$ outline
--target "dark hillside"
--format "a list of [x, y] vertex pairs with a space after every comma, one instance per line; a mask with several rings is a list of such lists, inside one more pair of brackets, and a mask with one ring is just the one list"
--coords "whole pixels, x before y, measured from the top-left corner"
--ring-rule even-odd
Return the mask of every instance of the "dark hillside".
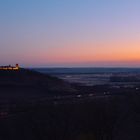
[[41, 74], [41, 73], [25, 69], [21, 69], [18, 71], [0, 71], [0, 91], [4, 91], [8, 93], [8, 92], [11, 93], [19, 92], [21, 93], [23, 91], [27, 93], [32, 92], [30, 91], [31, 89], [33, 93], [34, 92], [40, 94], [44, 93], [44, 94], [48, 95], [51, 93], [58, 94], [56, 93], [61, 92], [61, 94], [65, 94], [73, 92], [75, 92], [75, 91], [71, 86], [69, 83], [64, 82], [64, 81], [59, 79], [55, 77], [50, 76], [45, 74]]

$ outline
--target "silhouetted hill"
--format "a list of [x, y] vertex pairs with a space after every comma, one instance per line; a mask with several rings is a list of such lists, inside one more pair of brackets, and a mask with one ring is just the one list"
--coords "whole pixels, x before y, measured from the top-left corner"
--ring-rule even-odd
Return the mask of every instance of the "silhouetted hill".
[[0, 103], [3, 102], [15, 102], [13, 101], [20, 102], [26, 102], [24, 101], [32, 102], [33, 98], [35, 100], [40, 100], [44, 98], [52, 97], [61, 95], [66, 95], [75, 94], [75, 92], [77, 92], [75, 88], [72, 87], [69, 83], [65, 82], [62, 80], [52, 76], [44, 74], [34, 71], [26, 69], [21, 69], [18, 71], [0, 71]]
[[58, 84], [59, 82], [59, 85], [65, 82], [63, 82], [63, 81], [57, 78], [49, 76], [50, 75], [43, 74], [38, 72], [25, 69], [21, 69], [17, 71], [9, 71], [11, 70], [4, 71], [4, 70], [2, 71], [1, 69], [0, 74], [0, 84], [8, 84], [15, 85], [13, 84], [24, 85], [28, 85], [43, 84]]

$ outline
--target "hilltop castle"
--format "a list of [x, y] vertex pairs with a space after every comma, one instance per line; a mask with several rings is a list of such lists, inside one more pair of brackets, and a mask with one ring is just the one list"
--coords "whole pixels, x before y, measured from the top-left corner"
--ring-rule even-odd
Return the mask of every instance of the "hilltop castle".
[[14, 66], [10, 66], [12, 65], [6, 66], [0, 66], [0, 70], [19, 70], [19, 65], [17, 64]]

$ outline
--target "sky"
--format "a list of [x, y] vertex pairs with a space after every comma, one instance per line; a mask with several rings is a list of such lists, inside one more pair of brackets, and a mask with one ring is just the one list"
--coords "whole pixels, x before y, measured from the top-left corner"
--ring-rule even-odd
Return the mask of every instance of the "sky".
[[0, 0], [0, 65], [14, 64], [18, 63], [22, 66], [29, 67], [140, 67], [140, 0]]

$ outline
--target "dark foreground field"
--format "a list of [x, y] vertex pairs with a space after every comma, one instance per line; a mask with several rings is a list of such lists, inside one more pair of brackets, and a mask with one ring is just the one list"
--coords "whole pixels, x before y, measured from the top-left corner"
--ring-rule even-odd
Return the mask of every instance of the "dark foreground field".
[[[88, 87], [82, 87], [70, 84], [56, 78], [38, 73], [26, 70], [22, 70], [18, 72], [0, 72], [0, 136], [0, 140], [140, 140], [140, 98], [139, 91], [135, 91], [134, 89], [122, 89], [122, 91], [115, 91], [107, 86], [95, 87], [90, 88]], [[109, 90], [112, 94], [104, 94], [104, 90]]]

